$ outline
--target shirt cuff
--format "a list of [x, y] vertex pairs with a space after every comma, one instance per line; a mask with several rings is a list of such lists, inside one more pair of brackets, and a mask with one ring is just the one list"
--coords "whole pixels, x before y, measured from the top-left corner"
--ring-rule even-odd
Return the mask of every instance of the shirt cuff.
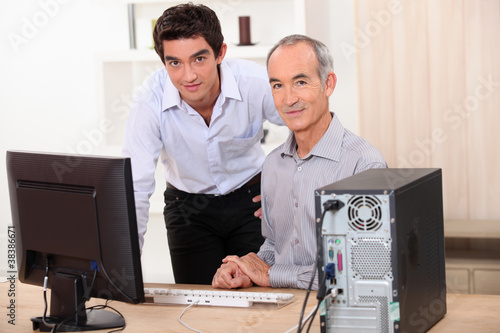
[[[272, 265], [269, 271], [269, 279], [271, 287], [276, 288], [285, 288], [306, 289], [309, 287], [310, 281], [314, 272], [315, 265], [307, 266], [277, 264]], [[311, 290], [318, 290], [318, 280], [316, 273]]]
[[298, 275], [302, 267], [300, 266], [289, 265], [275, 264], [269, 272], [270, 285], [274, 288], [298, 288]]

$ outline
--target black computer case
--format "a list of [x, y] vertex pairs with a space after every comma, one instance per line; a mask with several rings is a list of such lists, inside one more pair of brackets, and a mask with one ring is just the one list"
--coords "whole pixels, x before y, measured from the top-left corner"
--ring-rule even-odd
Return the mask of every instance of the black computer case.
[[318, 251], [318, 265], [320, 288], [335, 296], [328, 296], [321, 305], [320, 312], [322, 332], [344, 333], [349, 332], [363, 333], [426, 332], [446, 314], [446, 295], [442, 189], [442, 169], [417, 169], [371, 169], [319, 189], [315, 192], [317, 223]]

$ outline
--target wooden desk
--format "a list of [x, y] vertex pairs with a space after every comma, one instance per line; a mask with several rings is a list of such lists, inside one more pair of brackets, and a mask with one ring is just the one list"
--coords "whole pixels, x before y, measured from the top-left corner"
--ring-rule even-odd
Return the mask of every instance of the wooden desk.
[[[293, 303], [278, 310], [271, 310], [240, 308], [209, 307], [195, 306], [186, 311], [182, 318], [184, 322], [194, 328], [206, 333], [237, 332], [284, 332], [297, 324], [305, 295], [305, 290], [260, 288], [246, 289], [250, 291], [280, 292], [295, 293], [296, 299]], [[448, 314], [428, 332], [435, 333], [455, 333], [466, 332], [483, 333], [500, 332], [500, 296], [474, 295], [458, 295], [450, 294], [447, 299], [448, 307]], [[120, 311], [125, 317], [127, 324], [126, 332], [192, 332], [176, 321], [185, 306], [135, 305], [112, 301], [111, 305]], [[10, 299], [8, 292], [10, 283], [0, 283], [1, 302], [0, 307], [0, 332], [33, 332], [30, 317], [40, 316], [43, 310], [43, 299], [42, 288], [16, 282], [16, 311], [15, 326], [8, 324], [8, 306]], [[315, 293], [311, 293], [305, 313], [310, 313], [316, 302]], [[177, 285], [176, 288], [206, 289], [210, 286]], [[316, 316], [311, 332], [319, 332], [318, 316]], [[101, 299], [92, 299], [89, 304], [103, 304]], [[174, 287], [171, 285], [147, 285], [151, 287]]]
[[[264, 288], [254, 287], [244, 291], [275, 292], [292, 293], [296, 296], [294, 302], [280, 309], [263, 309], [193, 306], [184, 313], [182, 320], [191, 327], [209, 333], [236, 332], [240, 333], [255, 332], [284, 332], [298, 324], [300, 313], [306, 294], [305, 290]], [[179, 323], [177, 319], [186, 306], [182, 305], [154, 305], [140, 304], [136, 305], [119, 302], [108, 303], [124, 315], [127, 326], [124, 332], [193, 332]], [[8, 324], [8, 292], [9, 286], [8, 282], [0, 284], [0, 332], [33, 332], [30, 318], [42, 315], [44, 307], [43, 298], [43, 288], [17, 282], [16, 289], [16, 315], [15, 326]], [[146, 284], [147, 287], [156, 287], [186, 289], [213, 289], [209, 286], [189, 285]], [[316, 303], [316, 292], [312, 292], [309, 297], [306, 315], [313, 309]], [[105, 304], [103, 299], [91, 299], [86, 305]], [[316, 316], [315, 325], [313, 332], [319, 332], [319, 323], [318, 316]]]

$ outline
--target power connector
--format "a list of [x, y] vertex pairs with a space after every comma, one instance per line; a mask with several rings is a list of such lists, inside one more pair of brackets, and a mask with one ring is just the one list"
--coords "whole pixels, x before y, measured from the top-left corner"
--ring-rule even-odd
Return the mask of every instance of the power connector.
[[323, 205], [325, 211], [334, 210], [338, 210], [342, 208], [345, 204], [341, 201], [336, 199], [332, 199], [324, 202]]

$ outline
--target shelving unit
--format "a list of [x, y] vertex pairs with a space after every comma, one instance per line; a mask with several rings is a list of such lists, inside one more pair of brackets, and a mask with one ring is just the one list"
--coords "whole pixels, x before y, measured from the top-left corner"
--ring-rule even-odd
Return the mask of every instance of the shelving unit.
[[[111, 121], [115, 129], [106, 134], [106, 142], [111, 152], [122, 143], [126, 119], [128, 114], [127, 109], [134, 92], [147, 76], [163, 66], [153, 48], [151, 33], [154, 19], [158, 18], [166, 8], [185, 1], [136, 0], [133, 4], [133, 20], [135, 27], [135, 43], [138, 49], [125, 49], [96, 55], [97, 77], [101, 79], [97, 82], [98, 99], [100, 103], [102, 118]], [[312, 1], [298, 0], [230, 0], [226, 1], [204, 1], [203, 3], [212, 8], [217, 14], [221, 23], [225, 40], [228, 45], [227, 57], [248, 59], [263, 64], [269, 50], [279, 39], [288, 34], [297, 33], [305, 34], [312, 22], [307, 19], [308, 8], [316, 7], [322, 3], [326, 4], [327, 0], [316, 0]], [[238, 26], [238, 16], [250, 16], [251, 33], [253, 46], [238, 46], [239, 33]], [[126, 0], [106, 0], [105, 3], [120, 6], [131, 6]], [[124, 25], [123, 30], [129, 29]]]
[[[136, 90], [151, 73], [162, 67], [162, 63], [153, 49], [152, 33], [153, 23], [163, 12], [167, 8], [186, 1], [135, 0], [133, 4], [132, 17], [135, 35], [135, 49], [126, 48], [110, 52], [95, 54], [95, 61], [98, 80], [96, 89], [102, 118], [113, 125], [113, 129], [105, 134], [106, 146], [103, 153], [116, 155], [120, 153], [127, 118], [131, 100]], [[314, 21], [307, 19], [308, 8], [312, 10], [322, 3], [326, 6], [327, 0], [233, 0], [219, 1], [203, 1], [203, 3], [215, 11], [221, 23], [225, 41], [228, 46], [227, 57], [248, 59], [264, 65], [267, 53], [276, 42], [284, 36], [295, 33], [306, 34], [311, 23], [317, 24], [316, 15]], [[266, 123], [265, 127], [269, 132], [266, 142], [263, 147], [267, 153], [286, 139], [288, 130]], [[238, 46], [239, 40], [238, 16], [250, 16], [251, 35], [254, 46]], [[157, 190], [151, 199], [151, 212], [161, 212], [163, 208], [163, 200], [162, 191]], [[122, 12], [131, 5], [125, 0], [103, 0], [105, 4], [119, 7]], [[158, 167], [157, 178], [158, 188], [162, 188], [161, 183], [164, 180]], [[128, 26], [122, 26], [124, 31], [128, 30]]]
[[447, 286], [449, 293], [492, 294], [500, 294], [500, 250], [500, 221], [482, 220], [445, 220], [446, 264]]

